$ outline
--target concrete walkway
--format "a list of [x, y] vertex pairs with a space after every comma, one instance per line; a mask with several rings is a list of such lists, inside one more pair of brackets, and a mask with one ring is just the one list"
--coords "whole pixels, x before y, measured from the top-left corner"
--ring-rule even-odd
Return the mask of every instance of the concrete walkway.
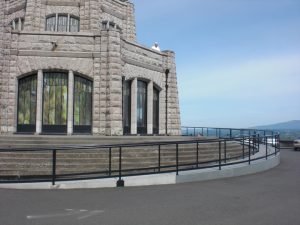
[[299, 213], [300, 205], [300, 152], [284, 149], [281, 155], [281, 164], [277, 167], [266, 172], [246, 176], [210, 181], [159, 186], [143, 187], [73, 190], [12, 190], [0, 189], [0, 225], [24, 225], [28, 224], [47, 225], [77, 225], [81, 224], [88, 225], [161, 225], [249, 225], [300, 225], [300, 219]]

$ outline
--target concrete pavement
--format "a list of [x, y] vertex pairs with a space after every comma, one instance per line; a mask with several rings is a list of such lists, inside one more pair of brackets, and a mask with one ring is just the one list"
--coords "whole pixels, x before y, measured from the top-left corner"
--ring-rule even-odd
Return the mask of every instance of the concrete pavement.
[[299, 213], [300, 205], [300, 152], [284, 149], [281, 156], [281, 164], [277, 167], [266, 172], [246, 176], [210, 181], [159, 186], [122, 188], [74, 190], [12, 190], [0, 189], [0, 225], [82, 225], [144, 225], [178, 225], [249, 225], [300, 225], [300, 219]]

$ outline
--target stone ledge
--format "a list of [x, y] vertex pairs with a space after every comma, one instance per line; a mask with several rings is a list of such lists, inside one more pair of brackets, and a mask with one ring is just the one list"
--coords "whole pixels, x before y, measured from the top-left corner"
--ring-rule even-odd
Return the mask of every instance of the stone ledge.
[[[9, 10], [5, 10], [5, 13], [6, 15], [14, 13], [21, 10], [25, 9], [26, 6], [25, 3], [22, 3], [20, 4], [8, 9]], [[3, 1], [5, 0], [1, 0]]]
[[125, 20], [126, 18], [127, 17], [123, 14], [119, 12], [112, 10], [107, 7], [103, 5], [102, 4], [101, 8], [103, 11], [104, 12], [116, 17], [122, 20]]
[[124, 62], [132, 65], [140, 67], [151, 70], [162, 73], [164, 73], [164, 68], [155, 66], [153, 65], [148, 64], [144, 62], [136, 61], [138, 60], [131, 59], [127, 57], [123, 56], [122, 59]]
[[96, 34], [95, 33], [87, 32], [59, 32], [41, 31], [20, 31], [13, 31], [10, 33], [14, 34], [25, 35], [41, 35], [58, 36], [62, 36], [79, 37], [101, 37], [100, 32]]
[[121, 39], [127, 44], [129, 44], [134, 46], [145, 50], [150, 52], [158, 54], [162, 56], [166, 56], [166, 57], [169, 55], [166, 53], [170, 51], [162, 51], [160, 52], [147, 47], [139, 44], [135, 42], [124, 39]]
[[75, 6], [80, 7], [81, 3], [81, 1], [79, 0], [73, 0], [73, 2], [60, 0], [43, 0], [42, 3], [46, 5], [57, 6]]
[[13, 55], [24, 56], [29, 56], [48, 57], [58, 57], [77, 58], [101, 58], [101, 53], [99, 52], [66, 52], [44, 51], [26, 50], [11, 50], [11, 54]]

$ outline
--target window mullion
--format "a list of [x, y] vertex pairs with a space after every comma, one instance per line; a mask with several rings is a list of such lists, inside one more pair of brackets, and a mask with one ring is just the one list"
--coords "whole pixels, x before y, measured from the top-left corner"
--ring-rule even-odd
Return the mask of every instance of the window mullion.
[[55, 18], [56, 16], [55, 23], [55, 30], [57, 33], [58, 29], [58, 14], [56, 12]]
[[68, 14], [67, 25], [67, 32], [70, 32], [70, 14]]

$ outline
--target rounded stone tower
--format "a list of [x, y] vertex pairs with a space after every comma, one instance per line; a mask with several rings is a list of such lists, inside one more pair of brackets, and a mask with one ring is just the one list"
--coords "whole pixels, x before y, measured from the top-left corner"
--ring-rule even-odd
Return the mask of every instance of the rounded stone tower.
[[139, 134], [156, 135], [180, 135], [180, 118], [175, 60], [175, 54], [171, 51], [158, 51], [142, 46], [136, 42], [136, 31], [133, 4], [128, 1], [114, 0], [6, 0], [0, 2], [0, 133], [21, 133], [44, 134], [61, 133], [66, 134], [87, 133], [97, 135], [134, 135]]

